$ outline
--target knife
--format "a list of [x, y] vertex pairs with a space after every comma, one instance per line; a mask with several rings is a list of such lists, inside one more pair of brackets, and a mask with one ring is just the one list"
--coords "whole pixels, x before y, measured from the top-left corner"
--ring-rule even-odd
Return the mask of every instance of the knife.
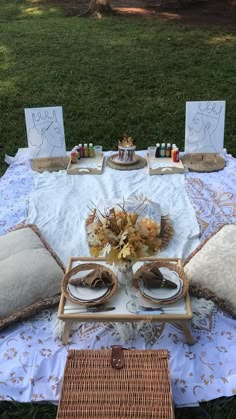
[[79, 314], [88, 313], [95, 313], [102, 312], [111, 311], [115, 310], [116, 307], [91, 307], [86, 309], [68, 308], [65, 307], [64, 312], [72, 311]]
[[164, 308], [159, 307], [155, 307], [154, 309], [154, 307], [138, 306], [138, 310], [145, 311], [161, 311], [162, 313], [163, 309]]
[[167, 307], [169, 306], [161, 307], [155, 307], [138, 306], [138, 309], [144, 311], [148, 311], [152, 312], [156, 311], [160, 311], [164, 313], [164, 312], [168, 313], [166, 312], [172, 313], [170, 312], [179, 313], [183, 311], [183, 310], [185, 311], [184, 307]]
[[171, 313], [178, 314], [186, 314], [186, 310], [183, 308], [170, 308], [166, 307], [164, 308], [156, 307], [158, 308], [151, 307], [139, 306], [137, 309], [136, 314], [143, 314], [152, 312], [154, 314], [173, 314]]
[[144, 311], [172, 311], [176, 312], [176, 309], [178, 312], [178, 309], [177, 308], [161, 307], [157, 306], [157, 307], [139, 306], [138, 305], [138, 309]]

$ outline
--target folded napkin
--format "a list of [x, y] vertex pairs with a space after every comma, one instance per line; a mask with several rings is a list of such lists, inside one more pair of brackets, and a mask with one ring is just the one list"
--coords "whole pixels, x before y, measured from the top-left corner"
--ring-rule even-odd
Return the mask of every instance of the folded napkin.
[[101, 270], [102, 269], [95, 269], [93, 270], [83, 277], [71, 279], [69, 282], [73, 285], [81, 286], [89, 288], [95, 288], [110, 287], [112, 284], [112, 278], [109, 272]]
[[143, 282], [143, 284], [146, 288], [150, 289], [161, 288], [168, 288], [173, 289], [177, 288], [177, 284], [165, 278], [157, 266], [153, 266], [149, 271], [144, 271], [140, 273], [140, 276]]

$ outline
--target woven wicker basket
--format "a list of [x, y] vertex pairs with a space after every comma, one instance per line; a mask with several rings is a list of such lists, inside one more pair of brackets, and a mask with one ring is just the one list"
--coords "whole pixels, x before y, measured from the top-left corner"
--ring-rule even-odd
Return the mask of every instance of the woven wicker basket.
[[[110, 269], [102, 265], [94, 263], [85, 263], [77, 266], [73, 268], [65, 274], [62, 281], [61, 288], [62, 292], [67, 299], [76, 304], [88, 306], [92, 306], [105, 303], [114, 295], [117, 289], [118, 285], [118, 281], [116, 276], [114, 272]], [[94, 301], [86, 301], [75, 299], [69, 294], [67, 287], [70, 280], [73, 276], [82, 271], [92, 270], [97, 269], [101, 271], [105, 271], [109, 273], [111, 278], [112, 284], [109, 289], [109, 292], [102, 297], [98, 300]]]
[[57, 419], [66, 418], [66, 419], [75, 418], [82, 419], [86, 418], [93, 419], [123, 418], [144, 419], [173, 419], [173, 413], [172, 396], [168, 363], [168, 352], [165, 350], [123, 350], [124, 363], [124, 367], [120, 369], [114, 369], [111, 365], [111, 356], [112, 352], [109, 348], [108, 350], [70, 350], [68, 356], [65, 368], [61, 395], [57, 415]]
[[149, 301], [164, 305], [169, 304], [171, 304], [181, 299], [187, 293], [189, 286], [189, 282], [187, 278], [183, 269], [181, 260], [180, 260], [176, 263], [167, 262], [163, 262], [160, 258], [160, 261], [156, 261], [154, 262], [148, 263], [139, 268], [134, 275], [133, 282], [133, 286], [137, 289], [139, 289], [139, 285], [140, 273], [143, 271], [147, 271], [151, 269], [152, 267], [156, 266], [159, 268], [164, 267], [176, 272], [182, 280], [183, 282], [183, 286], [181, 294], [180, 294], [173, 299], [168, 301], [162, 300], [152, 299], [152, 298], [142, 294], [142, 297]]

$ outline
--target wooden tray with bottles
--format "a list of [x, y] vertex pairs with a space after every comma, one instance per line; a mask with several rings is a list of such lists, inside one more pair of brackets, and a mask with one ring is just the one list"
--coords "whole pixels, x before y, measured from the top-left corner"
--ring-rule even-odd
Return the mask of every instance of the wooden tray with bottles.
[[79, 159], [77, 163], [72, 163], [70, 158], [70, 160], [67, 169], [67, 174], [73, 175], [88, 174], [102, 174], [103, 170], [104, 162], [104, 154], [102, 153], [101, 155], [94, 157], [83, 158]]
[[156, 158], [155, 156], [151, 156], [150, 157], [148, 153], [147, 154], [148, 169], [149, 175], [153, 175], [174, 174], [180, 174], [184, 173], [184, 166], [181, 160], [178, 161], [180, 162], [173, 162], [171, 158], [167, 157], [160, 157]]

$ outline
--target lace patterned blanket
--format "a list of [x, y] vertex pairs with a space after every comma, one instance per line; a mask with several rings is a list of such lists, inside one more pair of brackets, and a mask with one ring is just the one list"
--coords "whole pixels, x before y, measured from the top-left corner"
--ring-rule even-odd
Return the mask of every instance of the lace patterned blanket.
[[[196, 305], [195, 322], [191, 325], [192, 333], [196, 341], [195, 345], [189, 347], [185, 342], [182, 331], [176, 325], [157, 323], [149, 329], [142, 324], [136, 325], [126, 334], [123, 329], [112, 324], [86, 323], [75, 326], [68, 345], [63, 346], [60, 339], [52, 333], [56, 314], [56, 310], [44, 312], [26, 321], [22, 322], [0, 332], [0, 400], [7, 400], [11, 398], [23, 402], [47, 400], [54, 402], [58, 402], [65, 362], [68, 349], [93, 349], [106, 348], [118, 342], [127, 348], [152, 349], [167, 348], [170, 352], [170, 368], [174, 401], [176, 405], [189, 405], [223, 396], [230, 396], [236, 393], [236, 369], [231, 360], [235, 358], [236, 338], [236, 321], [226, 316], [215, 308], [203, 318], [197, 314], [200, 305]], [[185, 178], [185, 186], [200, 225], [203, 239], [215, 231], [221, 223], [236, 223], [236, 159], [227, 155], [227, 166], [223, 171], [210, 174], [186, 173]], [[27, 215], [29, 195], [33, 188], [32, 172], [21, 152], [0, 180], [0, 234], [5, 234], [9, 229], [25, 219]]]

